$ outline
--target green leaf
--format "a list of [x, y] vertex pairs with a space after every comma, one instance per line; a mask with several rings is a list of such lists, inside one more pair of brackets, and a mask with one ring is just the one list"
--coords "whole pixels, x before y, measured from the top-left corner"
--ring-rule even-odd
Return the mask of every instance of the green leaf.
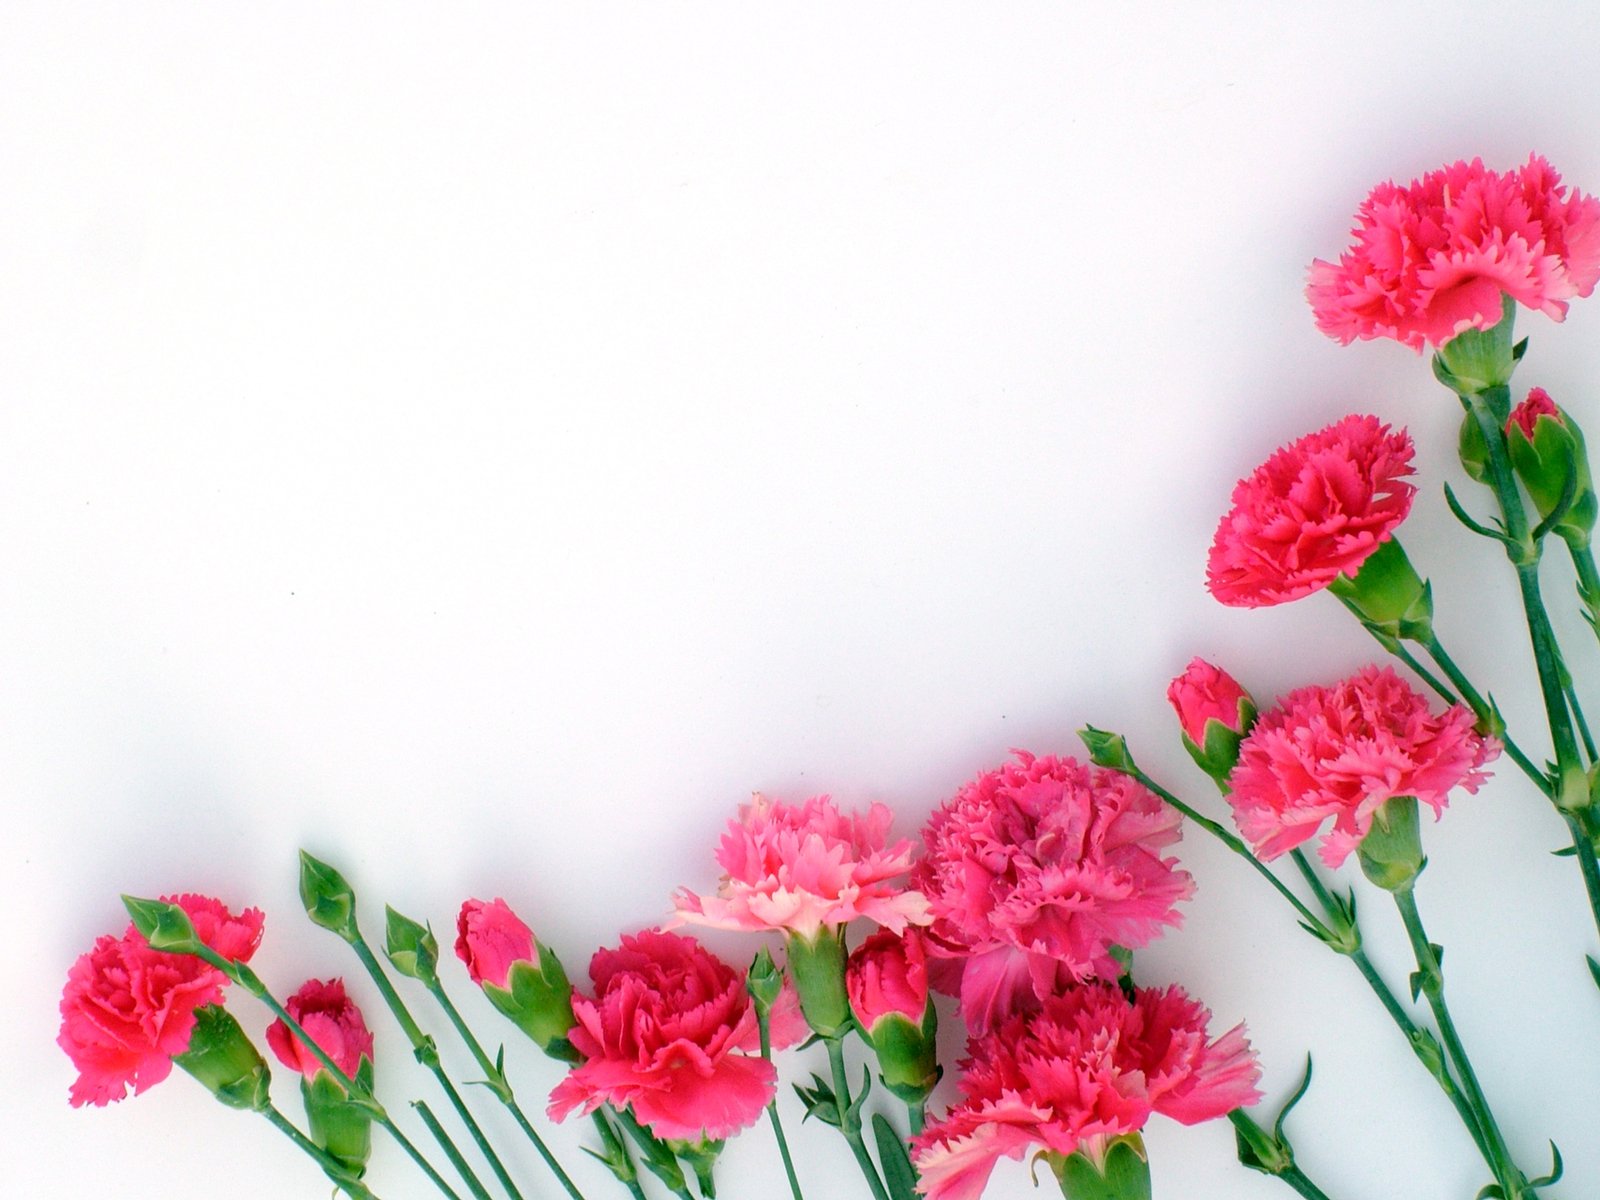
[[1313, 1071], [1312, 1055], [1308, 1053], [1305, 1069], [1302, 1079], [1281, 1110], [1275, 1124], [1273, 1133], [1274, 1139], [1280, 1143], [1285, 1143], [1283, 1132], [1284, 1123], [1288, 1115], [1306, 1094], [1312, 1081]]
[[1551, 1186], [1558, 1182], [1564, 1173], [1564, 1165], [1559, 1149], [1553, 1141], [1549, 1142], [1552, 1154], [1552, 1167], [1550, 1172], [1546, 1175], [1530, 1181], [1530, 1188], [1542, 1188]]
[[1592, 956], [1586, 956], [1591, 975], [1595, 982], [1597, 987], [1600, 987], [1600, 961], [1598, 961]]
[[874, 1114], [872, 1120], [873, 1131], [884, 1175], [892, 1200], [917, 1200], [916, 1186], [917, 1174], [912, 1164], [904, 1141], [883, 1114]]

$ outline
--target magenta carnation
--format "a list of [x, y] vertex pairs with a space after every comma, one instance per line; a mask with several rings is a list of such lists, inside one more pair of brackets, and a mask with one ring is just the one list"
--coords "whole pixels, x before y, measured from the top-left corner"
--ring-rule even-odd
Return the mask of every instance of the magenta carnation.
[[1341, 575], [1352, 576], [1409, 512], [1415, 487], [1404, 479], [1411, 474], [1412, 442], [1405, 430], [1392, 431], [1372, 416], [1352, 415], [1280, 449], [1232, 491], [1232, 509], [1220, 522], [1209, 554], [1207, 587], [1224, 604], [1245, 607], [1267, 606], [1296, 599], [1326, 587]]
[[[363, 1058], [370, 1060], [374, 1057], [374, 1039], [359, 1008], [347, 994], [340, 978], [324, 981], [309, 979], [285, 1003], [286, 1010], [326, 1055], [335, 1062], [346, 1076], [355, 1078]], [[269, 1025], [266, 1035], [269, 1046], [283, 1064], [309, 1078], [326, 1069], [312, 1049], [279, 1018]]]
[[1514, 427], [1519, 430], [1530, 442], [1534, 437], [1538, 419], [1542, 416], [1549, 416], [1565, 424], [1564, 415], [1544, 389], [1536, 387], [1531, 389], [1526, 398], [1513, 408], [1505, 424], [1505, 431], [1509, 437]]
[[1319, 329], [1346, 345], [1355, 339], [1392, 338], [1420, 351], [1426, 343], [1438, 347], [1465, 330], [1490, 328], [1501, 320], [1503, 295], [1561, 321], [1571, 298], [1589, 296], [1600, 279], [1600, 201], [1564, 187], [1546, 160], [1536, 154], [1521, 168], [1502, 174], [1486, 169], [1480, 160], [1456, 162], [1402, 188], [1389, 181], [1376, 187], [1359, 209], [1352, 244], [1336, 264], [1318, 260], [1312, 264], [1307, 292]]
[[[743, 975], [709, 952], [694, 938], [648, 929], [594, 955], [590, 968], [594, 998], [575, 993], [572, 1006], [577, 1019], [569, 1038], [584, 1059], [552, 1092], [549, 1113], [558, 1121], [577, 1108], [588, 1114], [604, 1103], [626, 1108], [659, 1138], [694, 1141], [723, 1139], [755, 1122], [774, 1094], [777, 1074], [771, 1062], [759, 1056], [759, 1031]], [[793, 1003], [789, 1003], [784, 1036], [773, 1035], [778, 1046], [799, 1030]]]
[[1064, 1156], [1079, 1152], [1098, 1158], [1111, 1138], [1140, 1131], [1154, 1112], [1191, 1125], [1258, 1101], [1259, 1067], [1241, 1025], [1208, 1042], [1209, 1012], [1178, 988], [1138, 989], [1132, 1001], [1114, 984], [1095, 982], [1046, 999], [1038, 1013], [1013, 1016], [989, 1033], [971, 1038], [962, 1070], [960, 1102], [915, 1141], [914, 1157], [921, 1174], [920, 1191], [931, 1200], [977, 1200], [1000, 1157], [1019, 1158], [1032, 1149]]
[[909, 924], [925, 924], [928, 918], [925, 898], [897, 881], [911, 868], [913, 844], [909, 839], [887, 844], [892, 812], [883, 804], [873, 804], [865, 814], [842, 814], [830, 799], [821, 796], [796, 805], [774, 802], [758, 794], [729, 824], [715, 857], [726, 873], [716, 896], [701, 896], [681, 888], [676, 897], [676, 922], [739, 930], [780, 930], [806, 938], [863, 916], [897, 932]]
[[[80, 1072], [69, 1093], [72, 1106], [101, 1105], [126, 1098], [130, 1086], [136, 1095], [168, 1077], [173, 1057], [187, 1051], [199, 1008], [222, 1001], [227, 976], [195, 956], [155, 951], [131, 924], [121, 938], [103, 936], [72, 965], [60, 1004], [62, 1023], [57, 1041]], [[215, 899], [193, 895], [162, 897], [186, 911], [201, 941], [227, 959], [246, 962], [260, 944], [264, 918], [259, 909], [248, 909], [236, 917]]]
[[1082, 765], [1072, 758], [1036, 757], [1018, 750], [1014, 761], [978, 777], [932, 814], [924, 830], [926, 852], [912, 879], [931, 904], [930, 952], [959, 962], [961, 1007], [969, 1026], [982, 1031], [1019, 1008], [1030, 1007], [1074, 981], [1119, 973], [1111, 946], [1140, 947], [1181, 919], [1173, 906], [1193, 894], [1193, 879], [1158, 851], [1180, 839], [1179, 816], [1126, 775]]
[[1370, 666], [1332, 687], [1305, 687], [1291, 693], [1260, 718], [1242, 744], [1229, 795], [1237, 825], [1262, 858], [1270, 860], [1310, 839], [1332, 818], [1319, 853], [1328, 865], [1338, 867], [1368, 832], [1375, 812], [1394, 796], [1412, 796], [1440, 815], [1454, 786], [1474, 792], [1487, 776], [1480, 768], [1498, 754], [1500, 744], [1475, 732], [1473, 713], [1459, 703], [1436, 715], [1425, 699], [1386, 667]]

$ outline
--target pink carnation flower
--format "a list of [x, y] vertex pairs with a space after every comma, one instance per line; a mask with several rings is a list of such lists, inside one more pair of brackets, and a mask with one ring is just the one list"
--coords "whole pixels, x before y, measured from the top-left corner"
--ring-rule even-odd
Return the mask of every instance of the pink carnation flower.
[[1279, 450], [1233, 490], [1231, 511], [1220, 522], [1209, 554], [1207, 587], [1224, 604], [1254, 608], [1297, 599], [1326, 587], [1341, 575], [1352, 576], [1409, 512], [1415, 486], [1403, 480], [1411, 474], [1412, 442], [1405, 430], [1395, 432], [1372, 416], [1350, 415]]
[[1529, 440], [1533, 440], [1538, 419], [1542, 416], [1550, 416], [1565, 425], [1564, 415], [1544, 389], [1536, 387], [1531, 389], [1526, 398], [1512, 409], [1505, 426], [1505, 431], [1509, 436], [1515, 427]]
[[1046, 999], [1039, 1013], [1014, 1016], [989, 1033], [971, 1038], [960, 1084], [962, 1100], [914, 1142], [914, 1158], [921, 1175], [920, 1191], [931, 1200], [978, 1200], [999, 1158], [1020, 1158], [1035, 1146], [1048, 1154], [1102, 1156], [1111, 1138], [1140, 1131], [1154, 1112], [1191, 1125], [1258, 1101], [1259, 1067], [1241, 1025], [1208, 1042], [1209, 1012], [1178, 988], [1138, 989], [1132, 1001], [1113, 983], [1092, 983]]
[[[131, 924], [121, 938], [103, 936], [71, 967], [60, 1005], [62, 1024], [57, 1041], [80, 1072], [69, 1093], [72, 1106], [101, 1105], [126, 1098], [130, 1085], [136, 1095], [168, 1077], [172, 1057], [187, 1051], [198, 1008], [221, 1002], [227, 977], [195, 956], [154, 951]], [[162, 900], [179, 905], [188, 914], [201, 941], [226, 958], [246, 962], [259, 945], [264, 919], [259, 909], [249, 909], [236, 917], [215, 899], [184, 894]]]
[[[347, 994], [340, 978], [324, 981], [309, 979], [284, 1005], [290, 1015], [346, 1076], [355, 1077], [363, 1058], [370, 1060], [374, 1057], [374, 1039], [359, 1008]], [[279, 1018], [267, 1028], [267, 1043], [283, 1064], [309, 1078], [326, 1069], [311, 1048]]]
[[818, 797], [797, 805], [771, 801], [758, 794], [729, 825], [715, 857], [726, 873], [716, 896], [701, 896], [681, 888], [676, 897], [676, 922], [739, 930], [779, 930], [810, 939], [825, 927], [836, 927], [862, 916], [898, 932], [908, 924], [925, 924], [928, 919], [924, 896], [895, 882], [910, 869], [914, 844], [908, 840], [887, 844], [892, 815], [886, 806], [874, 803], [866, 814], [842, 814], [828, 797]]
[[1172, 680], [1166, 696], [1177, 714], [1184, 734], [1199, 747], [1206, 744], [1208, 723], [1214, 721], [1236, 734], [1243, 733], [1244, 712], [1253, 712], [1253, 702], [1248, 692], [1227, 672], [1197, 656], [1191, 660], [1184, 673]]
[[1402, 188], [1389, 181], [1376, 187], [1358, 211], [1353, 244], [1335, 265], [1318, 259], [1312, 265], [1307, 292], [1319, 329], [1346, 345], [1355, 339], [1392, 338], [1420, 351], [1426, 343], [1438, 347], [1465, 330], [1490, 328], [1502, 319], [1502, 294], [1560, 321], [1571, 298], [1589, 296], [1600, 279], [1600, 201], [1564, 187], [1546, 160], [1535, 155], [1522, 168], [1501, 174], [1486, 169], [1480, 160], [1456, 162]]
[[850, 955], [847, 963], [846, 984], [851, 1010], [861, 1028], [870, 1034], [881, 1019], [897, 1014], [919, 1027], [924, 1019], [929, 996], [929, 987], [924, 933], [909, 927], [902, 935], [881, 930], [866, 938]]
[[1427, 700], [1386, 667], [1370, 666], [1332, 687], [1307, 687], [1291, 693], [1260, 718], [1242, 744], [1239, 761], [1230, 778], [1230, 800], [1237, 825], [1262, 858], [1270, 860], [1312, 838], [1329, 818], [1333, 819], [1319, 853], [1328, 866], [1339, 867], [1368, 832], [1375, 812], [1394, 796], [1412, 796], [1441, 814], [1452, 787], [1475, 791], [1487, 776], [1480, 768], [1499, 753], [1499, 743], [1476, 733], [1472, 712], [1457, 704], [1440, 714], [1431, 712]]
[[[627, 1108], [659, 1138], [693, 1141], [723, 1139], [755, 1122], [775, 1093], [776, 1073], [772, 1064], [759, 1056], [759, 1031], [743, 975], [710, 953], [694, 938], [648, 929], [596, 953], [589, 968], [595, 997], [574, 994], [573, 1007], [577, 1022], [568, 1036], [584, 1059], [552, 1092], [549, 1114], [559, 1121], [577, 1108], [587, 1114], [606, 1103]], [[790, 1044], [804, 1027], [792, 998], [773, 1007], [774, 1046]]]
[[455, 946], [456, 955], [466, 964], [472, 982], [505, 988], [512, 965], [519, 960], [538, 964], [538, 950], [532, 931], [500, 897], [490, 902], [469, 899], [463, 903], [458, 916], [458, 936]]
[[1119, 974], [1110, 946], [1141, 947], [1181, 919], [1174, 906], [1194, 893], [1193, 879], [1158, 851], [1180, 839], [1180, 817], [1145, 788], [1121, 773], [1084, 766], [1072, 758], [1036, 757], [1018, 750], [1015, 761], [979, 776], [933, 814], [924, 829], [926, 852], [912, 879], [931, 904], [930, 953], [959, 961], [961, 1008], [970, 1027], [981, 1031], [1077, 980]]

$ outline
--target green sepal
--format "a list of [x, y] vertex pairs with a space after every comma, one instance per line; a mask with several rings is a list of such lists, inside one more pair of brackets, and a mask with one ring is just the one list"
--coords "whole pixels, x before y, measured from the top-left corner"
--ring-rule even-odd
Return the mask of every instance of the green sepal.
[[355, 895], [350, 885], [336, 869], [302, 850], [299, 855], [300, 863], [299, 893], [308, 916], [316, 924], [335, 933], [352, 944], [360, 938], [357, 924]]
[[1514, 344], [1515, 301], [1508, 295], [1502, 295], [1502, 318], [1488, 330], [1470, 329], [1458, 334], [1440, 347], [1433, 360], [1434, 373], [1441, 382], [1459, 395], [1473, 395], [1508, 386], [1512, 375], [1525, 350], [1525, 343]]
[[1431, 639], [1433, 607], [1430, 585], [1419, 576], [1398, 540], [1392, 536], [1379, 544], [1353, 576], [1339, 575], [1327, 589], [1346, 603], [1370, 631], [1392, 639], [1427, 641]]
[[901, 1012], [884, 1013], [863, 1035], [877, 1057], [882, 1084], [896, 1097], [909, 1104], [924, 1103], [941, 1078], [942, 1072], [937, 1062], [937, 1013], [930, 998], [921, 1022], [913, 1022]]
[[713, 1200], [716, 1195], [714, 1175], [715, 1164], [725, 1145], [725, 1141], [704, 1139], [694, 1142], [675, 1140], [668, 1141], [664, 1144], [684, 1163], [688, 1164], [694, 1174], [704, 1200]]
[[1108, 1143], [1102, 1162], [1097, 1162], [1081, 1151], [1068, 1156], [1049, 1155], [1065, 1200], [1152, 1200], [1152, 1187], [1147, 1152], [1139, 1133], [1117, 1136]]
[[874, 1113], [871, 1123], [885, 1182], [892, 1200], [918, 1200], [916, 1188], [918, 1176], [909, 1156], [905, 1142], [883, 1114]]
[[[318, 1070], [311, 1077], [302, 1077], [301, 1090], [311, 1138], [357, 1179], [363, 1177], [371, 1152], [371, 1130], [373, 1118], [368, 1107], [352, 1099], [343, 1086], [326, 1070]], [[370, 1059], [363, 1054], [353, 1080], [370, 1095], [375, 1085], [373, 1066]]]
[[386, 906], [385, 952], [389, 961], [399, 973], [430, 986], [437, 982], [438, 944], [431, 928], [402, 915], [391, 906]]
[[1240, 744], [1256, 720], [1258, 710], [1250, 696], [1243, 696], [1238, 703], [1236, 727], [1231, 727], [1216, 718], [1208, 718], [1203, 728], [1203, 742], [1197, 744], [1186, 731], [1181, 734], [1182, 744], [1196, 764], [1226, 792], [1228, 788], [1227, 781], [1238, 760]]
[[270, 1106], [270, 1071], [264, 1058], [232, 1015], [219, 1005], [206, 1005], [195, 1010], [195, 1022], [186, 1051], [173, 1057], [173, 1062], [201, 1083], [223, 1104], [234, 1109], [263, 1112]]
[[852, 1016], [846, 988], [846, 951], [842, 927], [823, 926], [812, 936], [791, 935], [788, 940], [787, 964], [798, 994], [802, 1012], [809, 1026], [815, 1033], [830, 1039], [841, 1037], [852, 1027]]
[[576, 1062], [578, 1057], [567, 1036], [576, 1022], [572, 1008], [572, 987], [557, 954], [542, 942], [537, 949], [539, 961], [518, 960], [510, 966], [504, 988], [485, 982], [482, 990], [494, 1006], [551, 1057], [563, 1062]]
[[1374, 814], [1371, 826], [1356, 850], [1363, 872], [1373, 884], [1390, 892], [1400, 892], [1409, 888], [1426, 865], [1426, 859], [1422, 852], [1418, 804], [1414, 797], [1398, 796], [1389, 798]]
[[197, 954], [203, 946], [187, 913], [177, 904], [160, 900], [144, 899], [123, 895], [122, 901], [136, 930], [144, 937], [152, 949], [168, 953]]

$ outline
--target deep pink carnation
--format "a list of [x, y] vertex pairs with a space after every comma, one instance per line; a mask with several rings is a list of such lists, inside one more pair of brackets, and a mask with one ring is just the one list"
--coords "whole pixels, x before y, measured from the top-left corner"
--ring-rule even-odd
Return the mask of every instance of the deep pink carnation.
[[518, 961], [538, 962], [537, 946], [531, 930], [513, 911], [503, 899], [497, 898], [490, 902], [469, 899], [463, 903], [458, 916], [458, 936], [455, 946], [456, 955], [466, 964], [472, 982], [505, 988], [511, 965]]
[[970, 1028], [981, 1030], [1078, 980], [1120, 973], [1109, 948], [1142, 946], [1180, 919], [1174, 905], [1193, 894], [1193, 879], [1158, 852], [1180, 839], [1179, 816], [1135, 781], [1117, 772], [1084, 766], [1072, 758], [1036, 757], [1018, 750], [1014, 761], [978, 777], [932, 814], [924, 830], [926, 853], [912, 878], [932, 907], [929, 947], [934, 954], [959, 961], [961, 1009]]
[[931, 1200], [977, 1200], [1001, 1156], [1019, 1158], [1035, 1147], [1046, 1152], [1100, 1156], [1111, 1138], [1141, 1130], [1154, 1112], [1191, 1125], [1258, 1101], [1259, 1066], [1240, 1025], [1208, 1043], [1209, 1012], [1178, 988], [1139, 989], [1131, 1002], [1115, 984], [1092, 983], [1046, 999], [1041, 1012], [1012, 1017], [990, 1033], [971, 1038], [960, 1084], [962, 1100], [914, 1142], [914, 1158], [922, 1176], [919, 1191]]
[[1393, 796], [1413, 796], [1440, 815], [1454, 786], [1474, 792], [1487, 776], [1480, 768], [1499, 753], [1499, 743], [1475, 732], [1473, 712], [1458, 703], [1439, 715], [1431, 712], [1427, 700], [1386, 667], [1370, 666], [1332, 687], [1307, 687], [1291, 693], [1260, 718], [1242, 744], [1239, 761], [1230, 778], [1230, 800], [1237, 825], [1262, 858], [1270, 860], [1312, 838], [1330, 816], [1333, 822], [1323, 840], [1320, 857], [1333, 868], [1341, 864], [1371, 828], [1373, 814]]
[[1420, 351], [1426, 343], [1438, 347], [1466, 329], [1488, 329], [1502, 318], [1502, 293], [1559, 321], [1564, 318], [1570, 298], [1589, 296], [1600, 279], [1600, 201], [1564, 187], [1547, 161], [1535, 154], [1524, 167], [1502, 174], [1487, 170], [1479, 159], [1442, 168], [1403, 188], [1391, 182], [1377, 186], [1359, 209], [1351, 247], [1336, 264], [1314, 261], [1307, 290], [1318, 328], [1345, 345], [1356, 339], [1390, 337]]
[[[346, 1076], [355, 1077], [362, 1058], [373, 1059], [374, 1040], [357, 1005], [348, 996], [340, 978], [324, 981], [310, 979], [283, 1004], [291, 1017], [302, 1027], [316, 1045], [335, 1062]], [[267, 1043], [283, 1064], [309, 1078], [326, 1069], [309, 1046], [279, 1018], [267, 1028]]]
[[1196, 656], [1181, 675], [1175, 678], [1169, 686], [1167, 697], [1178, 716], [1183, 732], [1198, 746], [1205, 745], [1207, 723], [1214, 720], [1233, 733], [1242, 733], [1241, 702], [1248, 706], [1253, 704], [1249, 694], [1230, 674]]
[[816, 797], [798, 806], [772, 801], [758, 794], [729, 825], [715, 857], [726, 873], [716, 896], [701, 896], [681, 888], [676, 897], [676, 922], [739, 930], [782, 930], [805, 938], [863, 916], [897, 932], [909, 924], [926, 924], [928, 907], [922, 895], [895, 882], [910, 869], [914, 844], [908, 840], [887, 844], [892, 815], [886, 806], [874, 803], [865, 814], [842, 814], [828, 797]]
[[[227, 977], [195, 956], [154, 951], [131, 924], [121, 938], [103, 936], [71, 967], [60, 1005], [62, 1024], [57, 1041], [80, 1071], [69, 1093], [72, 1106], [101, 1105], [127, 1097], [129, 1085], [137, 1095], [168, 1076], [173, 1056], [187, 1051], [197, 1008], [221, 1002]], [[246, 962], [259, 945], [264, 919], [260, 910], [250, 909], [236, 916], [214, 899], [191, 895], [162, 897], [186, 910], [201, 940], [225, 958]]]
[[[723, 1139], [755, 1122], [774, 1093], [777, 1075], [771, 1063], [760, 1057], [758, 1027], [743, 975], [710, 953], [694, 938], [650, 929], [594, 954], [589, 968], [595, 996], [573, 995], [576, 1023], [568, 1037], [584, 1059], [552, 1092], [549, 1115], [560, 1120], [577, 1108], [588, 1114], [604, 1103], [627, 1108], [660, 1139]], [[774, 1044], [783, 1044], [797, 1032], [798, 1015], [791, 1000], [783, 1036], [775, 1031]]]
[[1544, 389], [1535, 386], [1523, 401], [1513, 408], [1506, 422], [1505, 431], [1509, 435], [1514, 427], [1519, 428], [1525, 437], [1531, 441], [1535, 434], [1535, 427], [1540, 416], [1554, 417], [1560, 423], [1565, 424], [1564, 415]]
[[1411, 474], [1412, 442], [1405, 430], [1392, 431], [1372, 416], [1352, 415], [1280, 449], [1232, 491], [1232, 509], [1220, 522], [1210, 551], [1206, 585], [1223, 604], [1254, 608], [1291, 601], [1326, 587], [1340, 575], [1352, 576], [1408, 514], [1415, 488], [1404, 479]]

